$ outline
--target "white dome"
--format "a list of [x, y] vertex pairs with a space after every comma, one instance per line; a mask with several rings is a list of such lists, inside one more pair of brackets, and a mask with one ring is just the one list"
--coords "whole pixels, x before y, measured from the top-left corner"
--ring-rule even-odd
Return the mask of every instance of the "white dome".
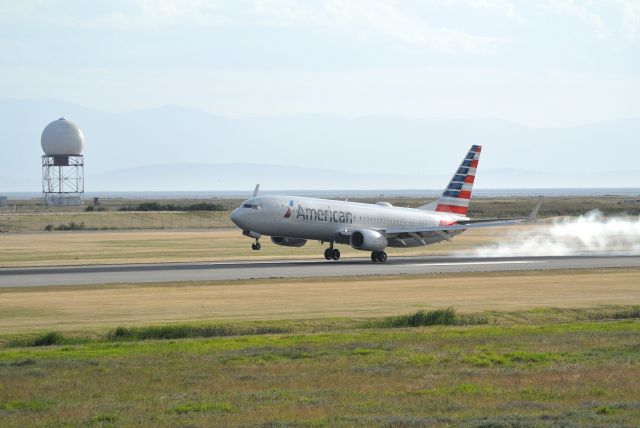
[[81, 155], [84, 147], [84, 137], [80, 129], [73, 122], [69, 121], [64, 118], [61, 118], [47, 125], [43, 131], [41, 137], [41, 145], [45, 154], [50, 156], [61, 155]]

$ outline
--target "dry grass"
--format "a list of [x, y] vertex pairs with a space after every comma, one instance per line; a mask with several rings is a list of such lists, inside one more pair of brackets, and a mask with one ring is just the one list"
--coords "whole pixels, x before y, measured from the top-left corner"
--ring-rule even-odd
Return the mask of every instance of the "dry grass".
[[[270, 259], [286, 257], [307, 258], [322, 258], [323, 248], [317, 241], [311, 241], [303, 248], [290, 248], [274, 245], [267, 239], [262, 239], [263, 245], [261, 252], [255, 252], [250, 249], [251, 240], [241, 235], [239, 229], [227, 229], [223, 230], [175, 231], [148, 231], [70, 232], [8, 234], [0, 235], [0, 267], [62, 265], [162, 262], [214, 261], [234, 259]], [[489, 230], [475, 230], [466, 232], [454, 238], [453, 242], [446, 242], [426, 247], [407, 249], [389, 249], [389, 255], [412, 255], [445, 254], [459, 250], [467, 249], [502, 238], [519, 228], [512, 227]], [[353, 250], [347, 245], [338, 246], [345, 257], [362, 256], [364, 252]]]
[[100, 212], [79, 212], [53, 212], [31, 213], [0, 213], [0, 231], [16, 233], [33, 232], [43, 232], [48, 224], [54, 227], [71, 223], [82, 224], [88, 230], [124, 230], [157, 229], [192, 229], [233, 227], [228, 211], [208, 212], [209, 211], [193, 212], [122, 212], [118, 211]]
[[372, 278], [267, 280], [74, 287], [56, 287], [0, 290], [0, 334], [43, 330], [67, 331], [142, 324], [207, 320], [227, 321], [258, 320], [310, 319], [338, 317], [364, 318], [411, 312], [421, 308], [454, 307], [463, 313], [492, 310], [511, 311], [545, 307], [568, 308], [594, 307], [604, 305], [627, 305], [640, 303], [640, 270], [611, 270], [473, 274], [455, 274], [408, 277], [376, 277]]

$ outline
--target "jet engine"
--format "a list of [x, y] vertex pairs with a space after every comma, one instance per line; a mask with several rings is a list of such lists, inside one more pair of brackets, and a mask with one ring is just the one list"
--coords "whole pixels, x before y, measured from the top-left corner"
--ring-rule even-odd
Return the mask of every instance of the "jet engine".
[[375, 230], [363, 229], [352, 231], [350, 238], [350, 244], [354, 249], [372, 251], [381, 251], [387, 247], [387, 239], [385, 235]]
[[307, 241], [306, 239], [287, 237], [279, 237], [275, 236], [271, 238], [272, 243], [282, 246], [293, 247], [301, 247], [305, 245]]

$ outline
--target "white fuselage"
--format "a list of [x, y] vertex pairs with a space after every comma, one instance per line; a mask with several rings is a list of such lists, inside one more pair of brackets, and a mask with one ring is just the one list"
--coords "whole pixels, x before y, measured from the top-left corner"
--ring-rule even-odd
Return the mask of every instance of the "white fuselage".
[[[373, 204], [290, 196], [259, 196], [248, 200], [230, 214], [232, 221], [244, 231], [274, 237], [286, 237], [348, 244], [350, 231], [363, 229], [372, 230], [389, 230], [407, 228], [421, 228], [448, 225], [467, 218], [460, 215], [409, 208], [395, 207], [383, 203]], [[436, 233], [421, 237], [421, 241], [410, 238], [396, 241], [390, 238], [388, 246], [396, 247], [408, 247], [429, 244], [445, 240], [444, 236]]]

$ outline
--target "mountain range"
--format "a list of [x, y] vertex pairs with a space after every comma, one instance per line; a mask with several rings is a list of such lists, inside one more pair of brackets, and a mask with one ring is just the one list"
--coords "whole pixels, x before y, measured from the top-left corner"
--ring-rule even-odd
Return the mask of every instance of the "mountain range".
[[640, 119], [634, 118], [567, 128], [534, 128], [493, 119], [479, 120], [434, 118], [412, 119], [382, 116], [376, 117], [345, 118], [322, 115], [303, 115], [239, 118], [228, 118], [189, 108], [174, 106], [118, 113], [102, 112], [71, 103], [55, 100], [20, 100], [0, 99], [0, 191], [38, 191], [40, 187], [40, 133], [48, 123], [63, 116], [79, 125], [85, 136], [85, 170], [87, 190], [237, 190], [250, 188], [257, 182], [271, 189], [342, 189], [443, 188], [471, 143], [484, 145], [477, 184], [486, 188], [639, 187], [640, 169], [634, 155], [640, 133]]

